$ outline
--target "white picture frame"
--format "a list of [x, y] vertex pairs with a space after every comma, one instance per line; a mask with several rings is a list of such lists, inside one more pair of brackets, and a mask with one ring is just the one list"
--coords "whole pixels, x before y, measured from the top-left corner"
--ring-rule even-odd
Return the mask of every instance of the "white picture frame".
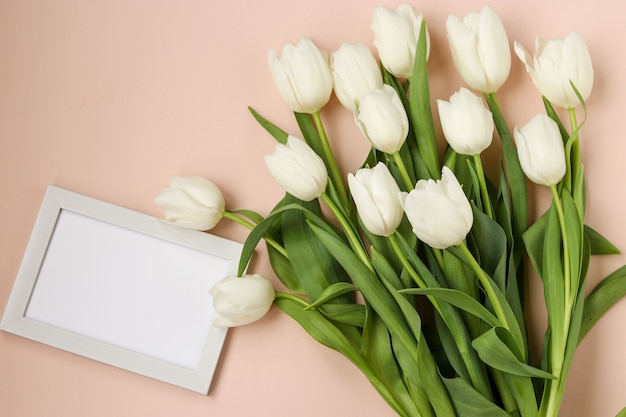
[[0, 325], [1, 330], [206, 395], [209, 389], [228, 330], [210, 325], [215, 316], [208, 289], [224, 276], [236, 274], [243, 245], [239, 243], [206, 233], [172, 226], [150, 216], [59, 188], [51, 185], [47, 190]]

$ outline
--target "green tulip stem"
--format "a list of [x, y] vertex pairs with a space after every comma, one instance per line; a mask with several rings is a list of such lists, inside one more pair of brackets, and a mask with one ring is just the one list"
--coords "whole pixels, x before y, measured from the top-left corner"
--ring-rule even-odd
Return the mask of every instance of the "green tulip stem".
[[493, 220], [495, 216], [493, 210], [486, 182], [484, 171], [480, 154], [474, 154], [473, 157], [474, 163], [479, 181], [480, 186], [480, 190], [482, 198], [481, 200], [484, 208], [484, 212]]
[[[242, 217], [232, 212], [225, 210], [223, 213], [223, 217], [229, 220], [231, 220], [251, 230], [255, 229], [255, 225]], [[264, 238], [265, 241], [279, 252], [286, 258], [288, 259], [288, 255], [284, 247], [272, 238], [266, 235]]]
[[296, 302], [304, 307], [305, 309], [309, 307], [310, 305], [307, 301], [295, 295], [288, 293], [275, 291], [275, 299], [279, 298], [291, 300]]
[[579, 134], [578, 135], [579, 128], [575, 108], [568, 108], [572, 135], [571, 162], [572, 182], [574, 182], [578, 173], [579, 167], [581, 163], [580, 151]]
[[[409, 274], [413, 280], [418, 286], [420, 288], [428, 288], [425, 282], [417, 272], [404, 254], [399, 244], [395, 233], [399, 232], [395, 231], [394, 230], [394, 234], [389, 235], [388, 238], [390, 243], [393, 249], [404, 268]], [[439, 307], [435, 299], [432, 305], [436, 308]]]
[[511, 330], [502, 306], [496, 294], [494, 289], [485, 272], [467, 247], [463, 241], [457, 246], [465, 256], [478, 279], [481, 283], [485, 291], [487, 296], [491, 302], [495, 313], [500, 322], [503, 327], [510, 331]]
[[565, 357], [568, 337], [572, 314], [573, 304], [577, 295], [572, 293], [571, 271], [568, 238], [563, 207], [558, 192], [556, 185], [551, 185], [550, 188], [556, 208], [560, 226], [563, 245], [563, 269], [565, 310], [561, 328], [550, 328], [552, 338], [550, 360], [551, 367], [550, 372], [554, 375], [556, 379], [546, 382], [550, 387], [548, 397], [544, 404], [542, 400], [541, 415], [547, 417], [554, 417], [558, 416], [561, 401], [563, 392]]
[[575, 294], [572, 293], [571, 276], [570, 255], [567, 231], [565, 224], [565, 217], [563, 208], [556, 185], [551, 185], [550, 188], [556, 208], [562, 235], [563, 249], [564, 286], [565, 297], [566, 305], [568, 310], [566, 318], [567, 320], [565, 324], [566, 328], [569, 328], [569, 315], [570, 306], [572, 305]]
[[329, 174], [332, 182], [335, 186], [335, 188], [343, 205], [347, 207], [349, 204], [348, 194], [341, 174], [337, 163], [329, 143], [319, 112], [314, 112], [312, 115], [316, 129], [318, 133], [326, 162], [329, 170]]
[[408, 191], [410, 191], [414, 189], [413, 181], [411, 179], [409, 175], [405, 164], [399, 152], [395, 152], [392, 156], [396, 165], [398, 168], [403, 181]]
[[373, 266], [360, 238], [358, 236], [349, 220], [346, 217], [341, 209], [333, 201], [328, 194], [324, 193], [320, 197], [328, 206], [339, 222], [347, 236], [351, 246], [365, 265], [367, 265], [369, 269], [373, 271]]

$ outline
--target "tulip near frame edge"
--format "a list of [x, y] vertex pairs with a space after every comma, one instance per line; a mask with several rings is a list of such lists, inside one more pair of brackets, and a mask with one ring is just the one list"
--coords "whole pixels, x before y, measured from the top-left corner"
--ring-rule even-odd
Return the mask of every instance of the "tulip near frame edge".
[[220, 189], [212, 182], [206, 178], [198, 176], [172, 176], [166, 189], [165, 187], [153, 201], [165, 211], [163, 221], [181, 227], [203, 231], [212, 229], [222, 218], [225, 208], [225, 202]]
[[213, 325], [219, 327], [232, 327], [245, 325], [256, 321], [264, 316], [269, 310], [275, 297], [275, 292], [271, 283], [260, 275], [256, 274], [252, 274], [239, 277], [232, 276], [226, 277], [219, 281], [211, 288], [209, 292], [212, 298], [213, 307], [218, 316], [214, 321]]

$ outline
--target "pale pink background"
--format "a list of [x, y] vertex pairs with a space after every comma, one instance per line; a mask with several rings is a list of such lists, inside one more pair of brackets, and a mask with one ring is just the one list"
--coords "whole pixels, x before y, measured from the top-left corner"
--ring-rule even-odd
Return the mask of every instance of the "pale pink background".
[[[53, 184], [155, 216], [162, 214], [152, 200], [172, 174], [203, 175], [212, 178], [224, 191], [229, 209], [250, 208], [266, 214], [283, 193], [267, 174], [262, 157], [273, 150], [273, 141], [255, 122], [246, 110], [249, 105], [294, 134], [295, 122], [274, 89], [266, 67], [267, 48], [279, 48], [305, 34], [326, 50], [335, 50], [343, 41], [371, 43], [370, 16], [375, 5], [396, 6], [399, 1], [273, 0], [256, 1], [0, 0], [0, 293], [0, 312], [5, 307], [46, 186]], [[173, 416], [265, 417], [308, 416], [393, 416], [392, 412], [351, 364], [335, 353], [313, 342], [299, 327], [275, 308], [262, 321], [230, 332], [210, 395], [204, 396], [5, 333], [0, 333], [0, 417]], [[589, 103], [589, 117], [582, 134], [583, 157], [588, 179], [588, 223], [601, 231], [622, 249], [626, 249], [626, 228], [624, 187], [626, 144], [623, 131], [625, 113], [626, 73], [624, 7], [614, 0], [492, 1], [512, 40], [518, 40], [532, 50], [535, 36], [563, 36], [576, 29], [586, 38], [595, 65], [596, 81]], [[626, 302], [621, 302], [605, 317], [578, 350], [568, 387], [563, 416], [610, 417], [625, 405], [626, 365], [624, 325]], [[461, 85], [452, 66], [445, 38], [444, 23], [448, 13], [463, 15], [486, 4], [481, 0], [426, 0], [413, 4], [427, 16], [432, 38], [431, 68], [433, 97], [446, 98]], [[331, 140], [345, 171], [356, 169], [367, 149], [349, 117], [334, 98], [324, 115]], [[509, 80], [499, 94], [510, 124], [522, 124], [542, 108], [539, 98], [517, 59]], [[590, 285], [626, 261], [625, 255], [593, 261]], [[213, 232], [243, 242], [247, 231], [226, 222]], [[538, 291], [534, 291], [532, 323], [539, 334], [543, 316]], [[262, 252], [251, 269], [273, 277]]]

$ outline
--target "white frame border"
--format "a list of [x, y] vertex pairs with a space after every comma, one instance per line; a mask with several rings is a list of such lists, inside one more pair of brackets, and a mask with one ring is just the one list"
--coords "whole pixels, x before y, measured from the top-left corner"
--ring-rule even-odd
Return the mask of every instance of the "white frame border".
[[111, 365], [206, 395], [209, 390], [227, 333], [227, 328], [211, 327], [203, 346], [198, 362], [193, 370], [170, 362], [152, 357], [89, 337], [46, 324], [26, 317], [26, 311], [61, 210], [67, 210], [139, 233], [158, 238], [217, 257], [223, 258], [228, 264], [228, 274], [236, 275], [243, 245], [239, 243], [209, 234], [177, 227], [165, 223], [153, 217], [49, 185], [47, 190], [12, 291], [0, 324], [0, 330], [17, 335]]

